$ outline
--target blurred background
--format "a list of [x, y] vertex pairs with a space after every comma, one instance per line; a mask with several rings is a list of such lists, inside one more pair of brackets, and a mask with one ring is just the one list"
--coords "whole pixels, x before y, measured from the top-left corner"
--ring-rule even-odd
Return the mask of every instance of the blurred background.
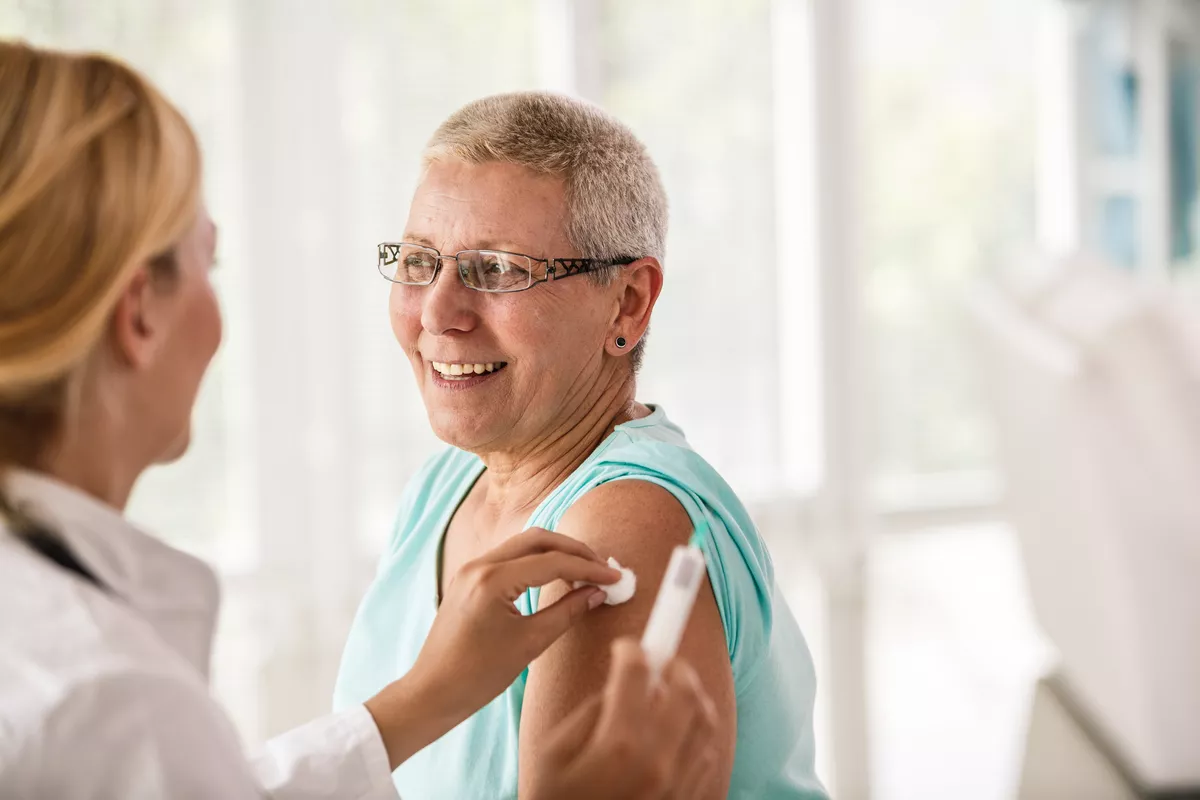
[[144, 70], [187, 112], [205, 146], [208, 204], [221, 229], [218, 277], [228, 335], [200, 398], [191, 453], [141, 484], [130, 513], [142, 524], [219, 567], [225, 596], [214, 666], [216, 690], [251, 743], [327, 710], [345, 631], [389, 533], [403, 483], [437, 447], [386, 318], [387, 285], [374, 269], [374, 245], [401, 232], [423, 143], [443, 118], [471, 98], [512, 89], [547, 88], [594, 100], [634, 127], [659, 163], [672, 205], [666, 288], [656, 313], [639, 399], [664, 405], [747, 502], [773, 549], [778, 576], [811, 642], [820, 675], [817, 727], [820, 773], [838, 798], [1107, 798], [1200, 787], [1200, 507], [1200, 359], [1199, 312], [1200, 4], [1178, 0], [444, 0], [0, 0], [0, 36], [112, 52]]

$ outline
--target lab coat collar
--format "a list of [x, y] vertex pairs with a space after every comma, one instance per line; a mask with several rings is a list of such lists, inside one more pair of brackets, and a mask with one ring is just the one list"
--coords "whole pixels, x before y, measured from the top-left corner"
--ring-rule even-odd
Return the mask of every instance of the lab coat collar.
[[61, 538], [115, 600], [132, 609], [150, 625], [160, 637], [208, 679], [212, 644], [220, 593], [214, 572], [197, 558], [177, 550], [136, 528], [117, 510], [75, 488], [43, 474], [14, 469], [6, 475], [5, 485], [10, 501]]

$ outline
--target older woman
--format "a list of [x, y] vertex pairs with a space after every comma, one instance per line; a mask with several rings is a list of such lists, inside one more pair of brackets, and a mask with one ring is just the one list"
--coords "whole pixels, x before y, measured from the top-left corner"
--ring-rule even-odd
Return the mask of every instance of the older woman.
[[[435, 133], [423, 157], [424, 169], [401, 240], [380, 245], [379, 267], [393, 284], [390, 305], [394, 334], [411, 363], [433, 430], [450, 448], [427, 464], [405, 490], [399, 520], [374, 584], [363, 601], [348, 642], [335, 696], [339, 707], [359, 702], [409, 668], [434, 620], [438, 605], [464, 563], [532, 524], [566, 533], [632, 567], [641, 580], [633, 601], [598, 612], [550, 648], [502, 696], [394, 772], [396, 784], [404, 797], [496, 798], [532, 795], [547, 778], [547, 734], [586, 694], [601, 686], [613, 637], [641, 633], [671, 551], [704, 522], [711, 532], [704, 545], [709, 573], [681, 647], [715, 701], [723, 733], [713, 751], [702, 797], [824, 797], [813, 767], [814, 668], [802, 635], [774, 586], [770, 556], [743, 506], [725, 482], [690, 446], [662, 409], [637, 402], [636, 379], [652, 312], [663, 285], [667, 203], [657, 171], [642, 145], [624, 125], [588, 104], [549, 94], [521, 93], [481, 99], [456, 112]], [[523, 593], [517, 606], [524, 615], [563, 595], [570, 587], [553, 585]]]

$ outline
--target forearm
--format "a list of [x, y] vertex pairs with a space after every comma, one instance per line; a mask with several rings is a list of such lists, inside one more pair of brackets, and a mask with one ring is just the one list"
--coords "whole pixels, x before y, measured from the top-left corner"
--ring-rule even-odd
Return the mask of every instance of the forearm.
[[365, 703], [381, 734], [392, 771], [416, 753], [448, 732], [466, 717], [445, 706], [444, 694], [429, 687], [417, 677], [410, 673], [389, 685]]

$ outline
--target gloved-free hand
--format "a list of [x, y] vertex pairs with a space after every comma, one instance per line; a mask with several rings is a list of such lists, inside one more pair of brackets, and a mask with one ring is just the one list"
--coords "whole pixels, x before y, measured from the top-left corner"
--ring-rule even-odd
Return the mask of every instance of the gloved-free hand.
[[543, 753], [544, 765], [529, 800], [622, 798], [628, 800], [687, 800], [704, 794], [716, 774], [717, 716], [715, 706], [692, 667], [678, 656], [667, 664], [658, 680], [640, 646], [631, 639], [617, 639], [613, 644], [611, 669], [603, 691], [589, 699], [553, 731]]
[[536, 527], [516, 536], [481, 557], [464, 565], [450, 582], [431, 629], [411, 671], [365, 703], [381, 731], [393, 769], [417, 751], [445, 733], [496, 697], [539, 655], [591, 609], [603, 603], [606, 593], [592, 584], [575, 590], [551, 605], [525, 617], [513, 604], [526, 589], [559, 580], [603, 585], [615, 583], [622, 576], [582, 542]]

